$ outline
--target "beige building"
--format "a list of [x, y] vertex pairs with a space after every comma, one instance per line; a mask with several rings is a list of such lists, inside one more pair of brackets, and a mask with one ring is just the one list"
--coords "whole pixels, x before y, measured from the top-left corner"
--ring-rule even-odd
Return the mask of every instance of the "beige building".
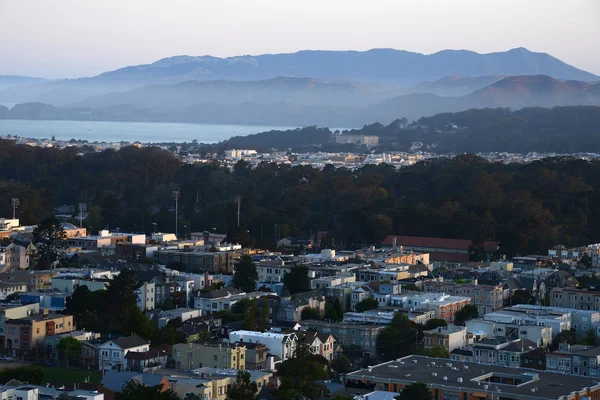
[[46, 335], [47, 336], [65, 333], [75, 330], [73, 316], [69, 315], [52, 315], [48, 316], [31, 316], [23, 318], [7, 320], [6, 323], [5, 346], [9, 349], [26, 350], [31, 349], [44, 344]]
[[335, 136], [335, 142], [338, 144], [353, 144], [364, 145], [368, 147], [373, 146], [377, 146], [379, 137], [378, 136], [356, 135], [349, 135], [345, 134], [343, 135], [339, 135]]
[[18, 269], [26, 269], [32, 267], [37, 254], [37, 248], [31, 244], [26, 247], [12, 243], [0, 250], [4, 252], [5, 266], [6, 271]]
[[424, 338], [423, 340], [425, 349], [430, 349], [436, 347], [444, 347], [450, 352], [455, 349], [468, 346], [473, 344], [473, 334], [468, 333], [466, 327], [456, 326], [452, 324], [446, 326], [423, 331]]
[[177, 344], [173, 346], [173, 358], [177, 369], [189, 370], [205, 367], [223, 369], [246, 369], [246, 346], [239, 344], [215, 343], [189, 343], [185, 344]]
[[50, 289], [52, 278], [59, 274], [55, 271], [34, 271], [30, 270], [26, 271], [18, 270], [12, 270], [5, 273], [0, 274], [0, 281], [8, 283], [18, 283], [26, 286], [28, 288], [24, 291], [30, 292], [34, 292], [45, 289]]

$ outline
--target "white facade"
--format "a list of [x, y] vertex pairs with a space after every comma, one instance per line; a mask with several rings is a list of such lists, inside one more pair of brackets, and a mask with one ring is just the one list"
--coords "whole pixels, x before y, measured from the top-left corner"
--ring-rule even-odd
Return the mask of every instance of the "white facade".
[[297, 339], [296, 335], [292, 333], [288, 334], [269, 332], [260, 332], [241, 330], [229, 333], [229, 342], [232, 343], [238, 342], [243, 343], [259, 343], [263, 344], [269, 348], [269, 353], [280, 357], [282, 361], [292, 358], [296, 347]]
[[147, 343], [138, 346], [127, 348], [121, 348], [113, 339], [98, 346], [99, 354], [98, 352], [99, 370], [126, 370], [127, 362], [125, 358], [126, 354], [131, 351], [136, 352], [145, 352], [149, 351], [149, 344]]
[[151, 283], [145, 282], [141, 287], [136, 290], [137, 298], [137, 305], [139, 309], [143, 311], [148, 310], [153, 310], [155, 307], [155, 284]]
[[201, 297], [194, 297], [194, 308], [202, 311], [203, 315], [216, 312], [223, 310], [230, 310], [231, 306], [242, 299], [253, 299], [270, 295], [276, 295], [276, 293], [264, 292], [253, 292], [249, 293], [228, 294], [225, 296], [217, 298]]

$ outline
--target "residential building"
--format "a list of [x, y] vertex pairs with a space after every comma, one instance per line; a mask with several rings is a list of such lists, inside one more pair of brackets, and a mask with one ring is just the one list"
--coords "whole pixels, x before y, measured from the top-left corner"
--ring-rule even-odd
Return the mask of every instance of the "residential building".
[[581, 289], [569, 287], [556, 287], [551, 289], [550, 294], [550, 305], [554, 307], [572, 308], [573, 309], [583, 310], [600, 311], [600, 287], [598, 290], [586, 289]]
[[223, 251], [213, 252], [201, 250], [186, 251], [174, 250], [162, 250], [160, 249], [154, 252], [154, 258], [158, 263], [166, 265], [172, 262], [177, 262], [181, 263], [187, 272], [201, 271], [218, 272], [233, 272], [234, 266], [234, 260], [238, 257], [239, 253], [235, 251]]
[[413, 310], [417, 311], [430, 310], [434, 311], [435, 318], [443, 319], [448, 323], [453, 322], [455, 314], [471, 302], [471, 298], [463, 296], [456, 296], [439, 293], [427, 293], [417, 292], [391, 296], [391, 305], [400, 307], [407, 310]]
[[378, 334], [386, 327], [382, 325], [361, 324], [342, 322], [336, 323], [314, 320], [307, 320], [300, 323], [304, 329], [311, 329], [323, 334], [332, 334], [338, 345], [356, 345], [361, 347], [365, 356], [375, 356], [376, 352], [376, 341]]
[[18, 283], [24, 285], [27, 287], [26, 291], [31, 292], [38, 292], [36, 291], [51, 289], [51, 281], [53, 277], [57, 276], [58, 273], [54, 270], [48, 271], [40, 271], [28, 270], [24, 271], [20, 270], [11, 270], [0, 275], [0, 281], [10, 283]]
[[575, 375], [596, 377], [600, 377], [600, 347], [592, 347], [580, 345], [573, 345], [561, 344], [559, 350], [547, 353], [546, 356], [546, 370]]
[[593, 377], [569, 376], [550, 372], [518, 369], [497, 365], [482, 365], [477, 363], [453, 361], [449, 363], [447, 359], [412, 355], [400, 359], [388, 362], [346, 374], [343, 379], [347, 388], [358, 387], [399, 393], [403, 388], [416, 382], [426, 382], [433, 399], [474, 400], [480, 399], [499, 400], [574, 400], [593, 399], [600, 396], [600, 384]]
[[243, 330], [229, 332], [229, 343], [235, 343], [239, 342], [240, 344], [253, 343], [257, 343], [264, 344], [269, 349], [269, 353], [278, 356], [283, 361], [292, 358], [296, 347], [297, 339], [296, 333], [259, 332]]
[[244, 345], [246, 348], [246, 354], [245, 358], [247, 370], [259, 370], [257, 371], [268, 369], [267, 362], [269, 348], [265, 345], [261, 343], [251, 343], [245, 342]]
[[537, 347], [530, 351], [521, 355], [521, 367], [524, 368], [534, 369], [541, 370], [546, 370], [546, 356], [547, 352], [545, 348], [541, 347]]
[[466, 347], [473, 344], [473, 335], [468, 333], [466, 327], [456, 326], [451, 324], [446, 326], [445, 326], [423, 331], [424, 336], [423, 341], [425, 349], [430, 349], [434, 347], [442, 347], [446, 349], [450, 352], [455, 349], [458, 348]]
[[163, 368], [166, 367], [169, 356], [167, 350], [161, 347], [150, 349], [144, 352], [140, 351], [130, 351], [126, 353], [125, 358], [127, 365], [127, 369], [130, 371], [144, 372], [152, 368], [159, 367]]
[[208, 292], [203, 294], [199, 297], [194, 297], [194, 308], [202, 311], [203, 315], [209, 313], [214, 313], [223, 310], [230, 310], [235, 303], [244, 299], [253, 299], [266, 296], [275, 296], [275, 293], [261, 292], [256, 292], [246, 293], [234, 288], [225, 288]]
[[23, 304], [25, 305], [17, 304], [6, 304], [0, 305], [0, 348], [5, 348], [6, 322], [9, 320], [22, 318], [39, 314], [39, 306], [38, 302], [33, 304]]
[[507, 341], [487, 339], [478, 342], [473, 345], [474, 361], [479, 363], [500, 365], [518, 368], [521, 366], [521, 356], [537, 347], [536, 343], [526, 339], [519, 339]]
[[119, 243], [123, 243], [144, 244], [146, 241], [146, 237], [144, 234], [126, 233], [114, 233], [107, 230], [101, 230], [98, 235], [79, 236], [66, 239], [69, 247], [75, 247], [90, 250], [106, 247], [114, 247]]
[[505, 290], [502, 285], [478, 285], [476, 280], [468, 283], [462, 283], [438, 281], [431, 280], [423, 282], [423, 291], [428, 292], [446, 293], [457, 296], [465, 296], [471, 298], [471, 304], [477, 306], [479, 315], [481, 315], [502, 309], [504, 304]]
[[161, 328], [165, 327], [170, 320], [180, 318], [181, 322], [185, 322], [193, 318], [201, 317], [202, 311], [197, 309], [181, 308], [176, 309], [168, 310], [160, 312], [158, 322], [158, 327]]
[[173, 346], [172, 355], [176, 369], [191, 370], [206, 367], [222, 369], [246, 369], [246, 348], [244, 343], [203, 343], [198, 342], [194, 343], [178, 344]]
[[[519, 338], [524, 339], [528, 339], [541, 346], [549, 346], [552, 342], [554, 329], [550, 326], [537, 325], [547, 323], [543, 320], [531, 319], [523, 319], [508, 317], [507, 319], [499, 318], [495, 320], [474, 319], [466, 321], [465, 324], [467, 331], [477, 337], [504, 340], [513, 340]], [[558, 322], [559, 327], [555, 329], [566, 329], [568, 322]]]
[[[469, 249], [472, 244], [472, 240], [434, 238], [424, 237], [400, 236], [390, 235], [383, 241], [382, 246], [385, 247], [399, 248], [405, 251], [411, 251], [425, 253], [429, 253], [429, 257], [431, 261], [462, 262], [468, 262], [470, 257]], [[498, 242], [486, 241], [483, 245], [486, 252], [491, 254], [498, 249]]]
[[66, 222], [62, 222], [61, 225], [66, 235], [67, 239], [72, 238], [80, 237], [84, 237], [87, 236], [87, 232], [86, 228], [76, 226], [76, 225]]
[[0, 250], [5, 254], [5, 269], [9, 271], [12, 270], [27, 269], [32, 268], [37, 257], [37, 248], [33, 244], [29, 244], [27, 247], [19, 245], [15, 243], [12, 243]]
[[110, 284], [110, 280], [106, 279], [88, 279], [76, 277], [61, 276], [52, 278], [51, 283], [52, 291], [65, 293], [72, 294], [78, 287], [82, 286], [86, 286], [89, 291], [106, 290]]
[[285, 294], [282, 295], [278, 302], [274, 302], [275, 305], [273, 314], [278, 321], [284, 323], [294, 323], [301, 320], [301, 315], [303, 310], [309, 307], [323, 312], [326, 304], [325, 298], [320, 290], [317, 289], [313, 291], [297, 293], [292, 296]]
[[127, 365], [127, 361], [125, 357], [129, 351], [138, 352], [148, 352], [150, 349], [149, 342], [136, 335], [126, 337], [122, 337], [117, 339], [113, 339], [99, 345], [98, 346], [99, 355], [98, 356], [98, 369], [101, 371], [107, 371], [114, 370], [121, 371], [126, 369]]
[[323, 357], [329, 361], [333, 360], [334, 353], [335, 339], [332, 334], [325, 334], [314, 331], [304, 331], [301, 333], [304, 337], [304, 339], [308, 345], [312, 354], [319, 355]]
[[5, 300], [9, 296], [16, 293], [23, 293], [27, 291], [27, 286], [20, 283], [6, 282], [0, 282], [0, 300]]
[[356, 277], [353, 275], [338, 275], [336, 276], [324, 276], [317, 278], [311, 280], [311, 289], [323, 289], [331, 287], [338, 286], [348, 283], [352, 283], [356, 281]]
[[69, 315], [34, 315], [17, 319], [10, 319], [6, 321], [5, 345], [7, 349], [12, 349], [24, 351], [35, 348], [44, 344], [46, 336], [50, 336], [70, 332], [76, 329], [73, 320], [73, 316]]
[[61, 312], [65, 310], [66, 306], [66, 299], [68, 295], [64, 293], [57, 293], [35, 292], [28, 292], [19, 296], [19, 299], [22, 304], [31, 304], [35, 303], [39, 304], [39, 308], [45, 312]]
[[149, 310], [153, 310], [155, 307], [155, 299], [154, 295], [155, 289], [155, 283], [145, 282], [134, 292], [137, 294], [137, 305], [140, 310], [144, 311]]
[[350, 134], [343, 134], [334, 136], [336, 144], [353, 144], [362, 145], [368, 147], [377, 146], [379, 142], [378, 140], [379, 138], [378, 136], [374, 136]]

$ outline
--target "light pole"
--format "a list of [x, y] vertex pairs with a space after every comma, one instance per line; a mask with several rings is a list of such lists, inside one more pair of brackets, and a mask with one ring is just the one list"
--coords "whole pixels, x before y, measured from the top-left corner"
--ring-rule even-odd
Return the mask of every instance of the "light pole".
[[180, 192], [178, 191], [174, 191], [173, 190], [172, 195], [175, 200], [175, 236], [179, 235], [178, 234], [178, 201], [180, 196]]
[[242, 200], [240, 195], [239, 195], [235, 197], [235, 200], [237, 204], [237, 225], [239, 228], [240, 224], [240, 216], [241, 200]]
[[20, 199], [18, 198], [12, 198], [11, 201], [12, 206], [13, 210], [13, 219], [16, 219], [16, 208], [19, 207], [20, 203]]
[[157, 224], [158, 223], [154, 222], [152, 223], [154, 227], [153, 232], [155, 235], [157, 232]]
[[79, 203], [78, 206], [79, 212], [80, 228], [82, 228], [82, 224], [83, 214], [86, 210], [86, 204], [84, 203]]

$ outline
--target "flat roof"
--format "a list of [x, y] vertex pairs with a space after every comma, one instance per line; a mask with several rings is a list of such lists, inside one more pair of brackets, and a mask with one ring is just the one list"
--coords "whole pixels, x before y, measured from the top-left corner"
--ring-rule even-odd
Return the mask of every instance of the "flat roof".
[[[568, 396], [573, 392], [583, 391], [586, 387], [600, 389], [600, 385], [596, 379], [591, 377], [566, 375], [558, 373], [522, 368], [515, 368], [471, 362], [458, 361], [442, 358], [433, 358], [416, 355], [411, 355], [404, 358], [370, 367], [371, 371], [367, 369], [359, 370], [346, 375], [345, 380], [369, 380], [373, 382], [386, 383], [390, 382], [395, 383], [409, 384], [417, 381], [424, 382], [429, 386], [451, 390], [467, 389], [471, 392], [487, 392], [492, 392], [503, 397], [519, 399], [525, 398], [536, 399], [558, 399], [563, 396]], [[491, 383], [484, 380], [492, 375], [518, 377], [525, 381], [519, 385]]]

